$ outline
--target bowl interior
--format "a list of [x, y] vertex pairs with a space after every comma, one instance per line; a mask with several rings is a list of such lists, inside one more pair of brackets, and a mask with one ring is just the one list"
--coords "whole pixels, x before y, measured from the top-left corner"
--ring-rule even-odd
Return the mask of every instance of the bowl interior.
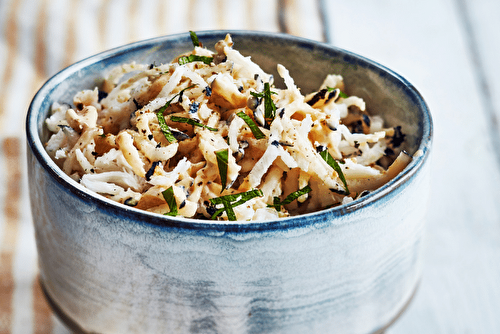
[[[425, 102], [416, 89], [402, 77], [379, 64], [356, 54], [325, 44], [283, 34], [241, 31], [208, 31], [196, 33], [205, 47], [213, 50], [216, 42], [230, 33], [234, 42], [234, 48], [238, 50], [245, 56], [249, 56], [267, 72], [273, 74], [277, 86], [283, 86], [283, 82], [277, 73], [276, 66], [279, 62], [286, 67], [297, 85], [304, 94], [317, 90], [327, 74], [341, 74], [344, 79], [347, 93], [365, 99], [370, 114], [380, 114], [384, 119], [387, 126], [401, 125], [406, 137], [405, 150], [412, 154], [421, 149], [422, 154], [415, 157], [403, 173], [378, 190], [355, 202], [373, 200], [377, 194], [388, 190], [394, 183], [403, 182], [403, 175], [417, 171], [427, 157], [431, 142], [432, 128], [432, 120]], [[71, 104], [72, 98], [79, 90], [99, 86], [108, 72], [117, 65], [133, 62], [149, 64], [168, 63], [179, 54], [192, 50], [192, 45], [189, 33], [176, 35], [156, 38], [135, 43], [104, 52], [76, 63], [63, 70], [47, 81], [37, 94], [31, 103], [27, 118], [27, 129], [28, 143], [38, 159], [51, 172], [74, 186], [79, 186], [56, 167], [42, 146], [50, 137], [44, 123], [53, 102], [65, 102]]]

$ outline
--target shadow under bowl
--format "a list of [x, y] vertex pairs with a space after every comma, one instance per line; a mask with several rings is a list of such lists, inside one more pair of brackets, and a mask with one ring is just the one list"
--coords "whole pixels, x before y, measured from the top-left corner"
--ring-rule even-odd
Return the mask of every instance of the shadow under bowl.
[[[333, 46], [283, 34], [241, 31], [231, 31], [235, 47], [277, 78], [276, 63], [283, 63], [304, 93], [316, 90], [328, 73], [342, 74], [349, 94], [362, 97], [372, 113], [381, 115], [388, 126], [400, 125], [407, 137], [405, 149], [415, 157], [402, 173], [376, 191], [349, 204], [299, 216], [264, 222], [215, 222], [164, 216], [135, 209], [109, 200], [86, 189], [61, 171], [43, 149], [49, 135], [44, 123], [53, 102], [70, 102], [77, 91], [99, 85], [105, 73], [117, 65], [134, 61], [141, 63], [165, 63], [192, 48], [189, 33], [167, 36], [130, 44], [91, 57], [66, 68], [47, 81], [33, 99], [27, 115], [28, 163], [31, 203], [42, 283], [50, 302], [62, 317], [84, 332], [121, 333], [372, 333], [382, 330], [399, 314], [414, 293], [421, 274], [423, 236], [429, 189], [429, 160], [432, 132], [432, 120], [424, 100], [410, 83], [394, 72], [370, 60]], [[228, 31], [198, 32], [199, 39], [209, 48], [225, 36]]]

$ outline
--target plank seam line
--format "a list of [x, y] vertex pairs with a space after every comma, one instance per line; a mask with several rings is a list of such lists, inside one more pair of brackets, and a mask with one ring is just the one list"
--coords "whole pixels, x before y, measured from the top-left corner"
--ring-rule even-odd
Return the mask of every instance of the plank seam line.
[[327, 11], [327, 7], [325, 3], [325, 0], [317, 0], [317, 6], [319, 14], [321, 24], [322, 28], [322, 38], [325, 43], [332, 44], [331, 33], [330, 35], [331, 28]]
[[287, 8], [286, 10], [287, 5], [286, 0], [278, 0], [277, 4], [278, 6], [278, 11], [277, 9], [278, 17], [278, 21], [279, 31], [282, 33], [289, 33], [286, 20], [286, 14]]
[[497, 168], [500, 168], [500, 150], [496, 149], [500, 147], [500, 133], [499, 122], [491, 94], [491, 92], [482, 58], [479, 52], [479, 44], [473, 27], [472, 22], [467, 6], [467, 0], [456, 0], [455, 2], [457, 6], [459, 16], [464, 26], [466, 40], [475, 71], [474, 75], [479, 86], [484, 111], [486, 112], [487, 119], [489, 124], [488, 128], [489, 132], [489, 136], [494, 149], [493, 149], [497, 163]]

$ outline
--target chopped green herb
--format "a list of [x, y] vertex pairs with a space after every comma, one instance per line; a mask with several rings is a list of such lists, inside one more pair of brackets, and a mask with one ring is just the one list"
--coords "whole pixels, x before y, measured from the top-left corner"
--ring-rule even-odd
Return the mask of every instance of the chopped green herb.
[[243, 119], [245, 122], [250, 128], [253, 134], [256, 139], [261, 139], [265, 138], [265, 136], [254, 121], [253, 121], [251, 117], [250, 117], [242, 111], [241, 111], [236, 114], [236, 115]]
[[171, 119], [170, 120], [174, 122], [186, 123], [191, 125], [205, 128], [211, 131], [218, 131], [218, 129], [210, 127], [207, 126], [193, 119], [188, 118], [184, 117], [173, 116], [169, 118]]
[[161, 110], [156, 113], [156, 114], [160, 128], [166, 139], [171, 143], [173, 143], [177, 141], [170, 130], [170, 129], [166, 123], [162, 110]]
[[197, 61], [200, 61], [208, 65], [210, 65], [214, 58], [212, 57], [202, 56], [191, 54], [192, 55], [179, 57], [178, 63], [181, 65]]
[[166, 139], [171, 143], [173, 143], [177, 141], [170, 130], [170, 129], [166, 123], [163, 113], [171, 104], [173, 100], [177, 97], [182, 95], [186, 90], [191, 88], [195, 86], [194, 84], [184, 89], [183, 89], [178, 93], [171, 98], [165, 105], [158, 109], [157, 113], [156, 114], [160, 128]]
[[332, 167], [337, 173], [344, 185], [346, 194], [349, 194], [348, 186], [344, 175], [338, 163], [337, 162], [326, 149], [321, 152], [320, 151], [320, 156], [326, 161], [328, 165]]
[[277, 94], [277, 93], [270, 90], [270, 86], [268, 82], [267, 81], [264, 85], [264, 90], [262, 93], [250, 92], [251, 95], [258, 98], [264, 98], [265, 115], [264, 115], [266, 123], [269, 125], [274, 120], [276, 112], [276, 106], [273, 101], [271, 97], [272, 94]]
[[191, 31], [189, 31], [190, 33], [191, 39], [194, 47], [198, 47], [202, 45], [201, 44], [199, 41], [197, 36], [195, 32]]
[[171, 212], [165, 213], [165, 215], [172, 216], [177, 216], [178, 214], [178, 210], [174, 194], [173, 188], [172, 186], [162, 192], [162, 194], [169, 207], [170, 211]]
[[222, 196], [216, 198], [210, 199], [211, 204], [215, 206], [222, 204], [224, 208], [217, 209], [210, 219], [216, 219], [222, 212], [226, 211], [227, 216], [229, 221], [235, 221], [236, 217], [233, 208], [238, 206], [256, 197], [264, 196], [262, 190], [258, 189], [254, 189], [247, 192]]
[[215, 152], [220, 176], [222, 189], [221, 188], [221, 193], [226, 188], [227, 178], [228, 160], [229, 150], [225, 149]]
[[312, 191], [311, 187], [308, 185], [290, 194], [282, 201], [280, 201], [279, 197], [274, 197], [272, 205], [268, 205], [268, 207], [274, 207], [277, 211], [281, 211], [281, 206], [289, 204], [301, 196], [308, 193]]

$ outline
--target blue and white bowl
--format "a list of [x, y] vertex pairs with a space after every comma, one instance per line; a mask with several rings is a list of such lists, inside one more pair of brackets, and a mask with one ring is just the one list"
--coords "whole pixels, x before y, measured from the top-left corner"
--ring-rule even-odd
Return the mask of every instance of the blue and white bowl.
[[[113, 202], [82, 187], [59, 169], [44, 150], [48, 134], [44, 121], [53, 102], [70, 101], [75, 93], [84, 88], [92, 88], [102, 80], [102, 75], [116, 65], [133, 61], [141, 63], [164, 63], [192, 48], [189, 33], [162, 37], [131, 44], [99, 54], [68, 67], [47, 81], [33, 99], [27, 116], [28, 164], [32, 214], [35, 228], [42, 285], [50, 303], [59, 316], [76, 331], [107, 333], [375, 333], [383, 330], [400, 314], [415, 292], [421, 275], [424, 228], [429, 189], [429, 160], [432, 132], [431, 116], [425, 102], [415, 88], [401, 76], [370, 60], [329, 45], [282, 34], [234, 31], [232, 35], [236, 48], [262, 66], [264, 70], [274, 74], [277, 62], [286, 66], [303, 92], [310, 92], [318, 87], [327, 73], [342, 74], [350, 94], [364, 98], [371, 110], [379, 112], [389, 126], [401, 125], [407, 136], [407, 151], [416, 155], [403, 172], [379, 189], [349, 204], [299, 216], [267, 222], [214, 222], [157, 215]], [[226, 35], [226, 31], [198, 32], [199, 39], [208, 47]]]

